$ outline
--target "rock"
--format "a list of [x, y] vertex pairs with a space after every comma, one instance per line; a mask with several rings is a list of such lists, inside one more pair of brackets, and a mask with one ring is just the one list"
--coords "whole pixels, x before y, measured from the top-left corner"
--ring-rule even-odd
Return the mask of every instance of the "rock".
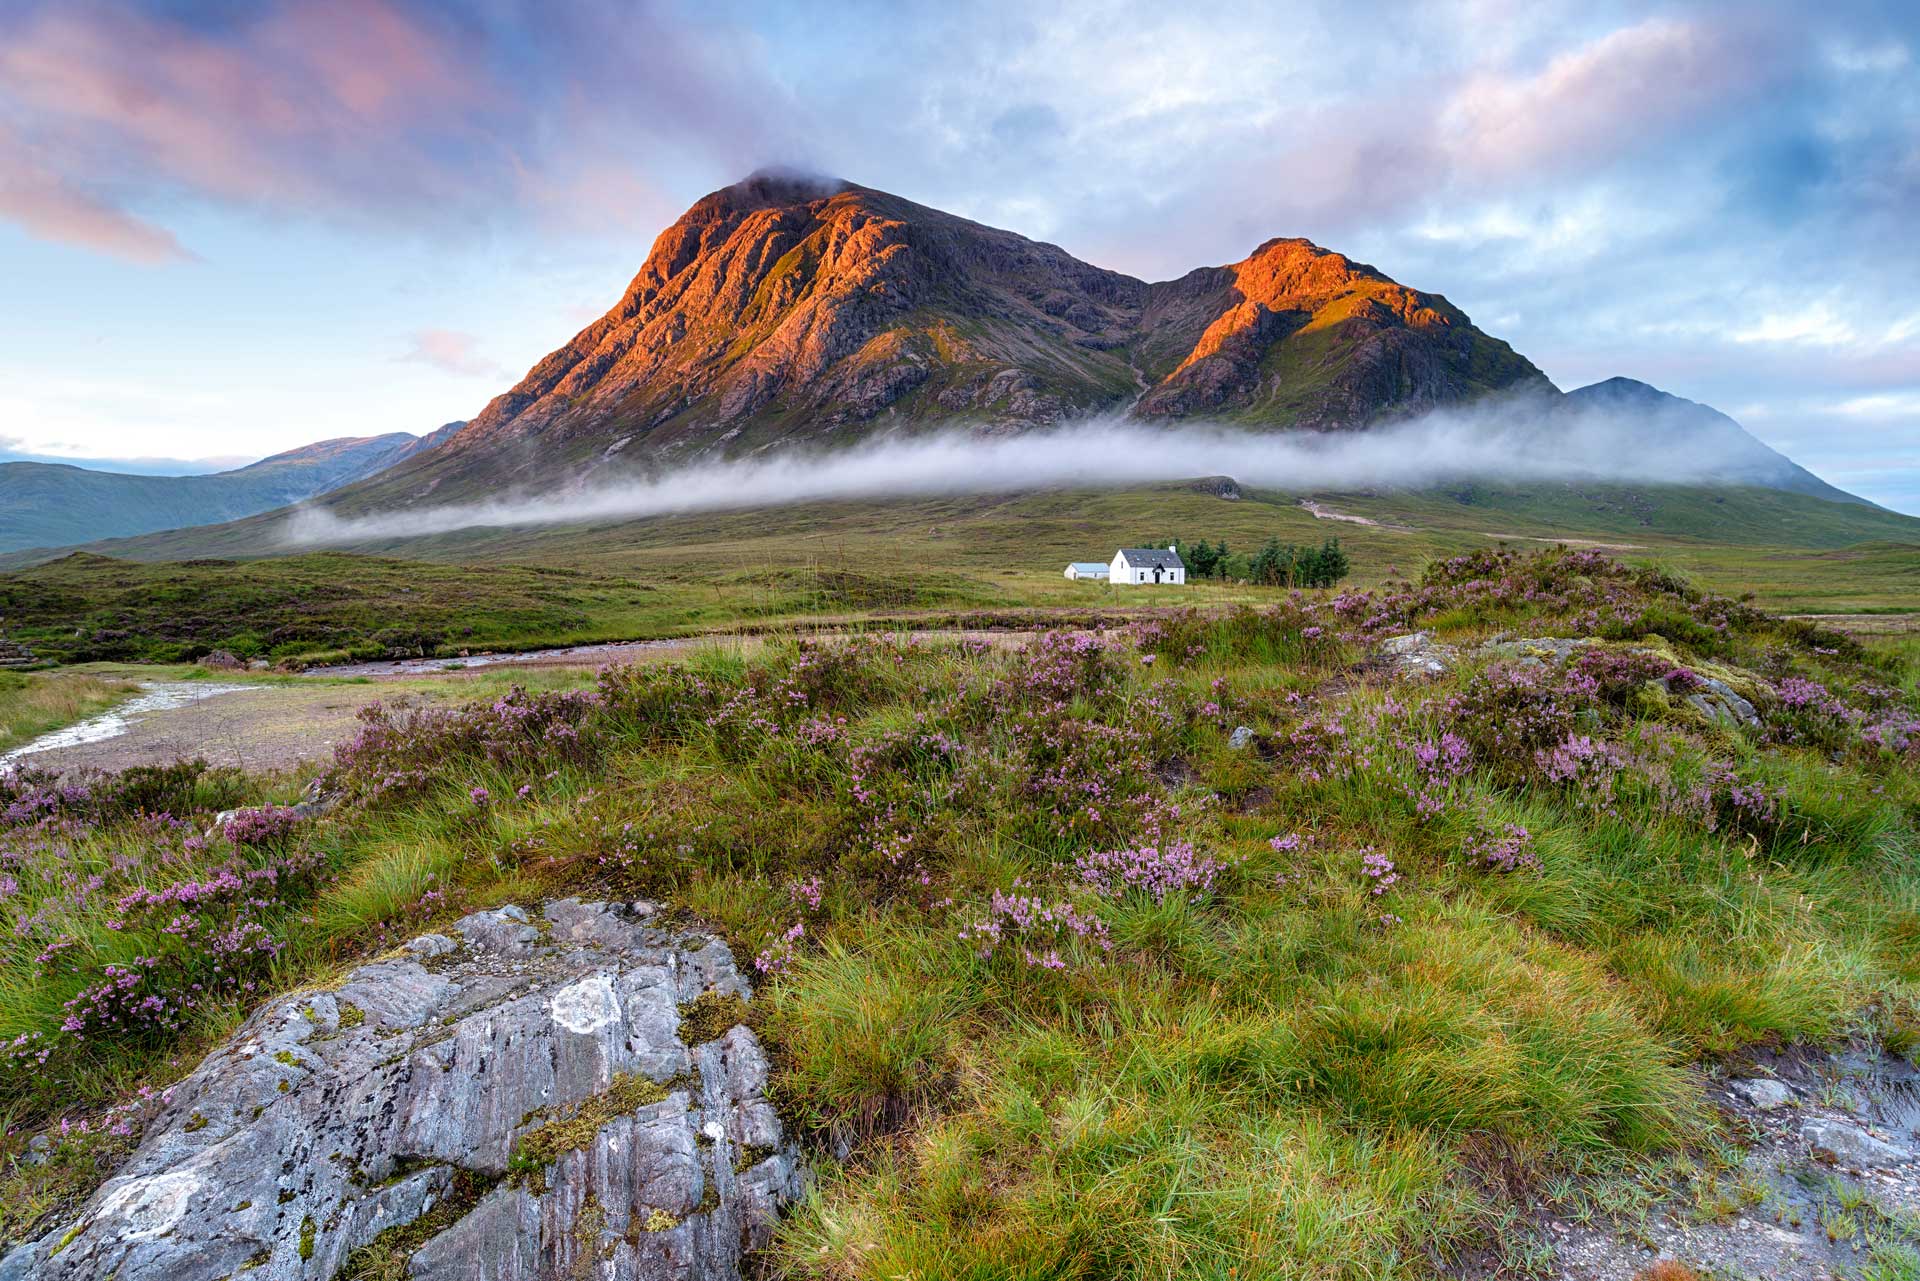
[[[1723, 682], [1713, 678], [1695, 676], [1698, 687], [1684, 697], [1684, 702], [1707, 717], [1711, 721], [1728, 727], [1743, 726], [1749, 728], [1759, 728], [1762, 722], [1753, 704]], [[1672, 693], [1670, 678], [1661, 678], [1661, 685]]]
[[28, 1142], [24, 1159], [29, 1166], [43, 1166], [51, 1156], [53, 1143], [47, 1134], [36, 1135]]
[[249, 661], [247, 665], [248, 670], [257, 671], [266, 671], [270, 669], [272, 665], [267, 659], [255, 659]]
[[1242, 725], [1235, 728], [1230, 735], [1228, 741], [1228, 748], [1235, 750], [1244, 750], [1252, 746], [1255, 739], [1255, 731], [1248, 726]]
[[199, 660], [199, 665], [210, 670], [232, 671], [244, 669], [246, 665], [235, 654], [223, 649], [216, 649]]
[[[377, 1275], [543, 1281], [584, 1274], [615, 1281], [739, 1277], [743, 1251], [766, 1244], [780, 1209], [802, 1192], [806, 1173], [766, 1096], [768, 1063], [754, 1032], [731, 1019], [751, 993], [725, 944], [704, 934], [667, 930], [626, 905], [561, 901], [535, 919], [518, 907], [477, 914], [350, 974], [337, 989], [288, 996], [265, 1006], [175, 1088], [135, 1153], [68, 1223], [0, 1260], [0, 1281], [67, 1281], [114, 1276], [152, 1281], [198, 1281], [244, 1274], [252, 1281], [325, 1281], [354, 1265]], [[682, 1036], [682, 1007], [705, 996], [697, 1026], [718, 1037], [690, 1046]]]
[[1523, 666], [1538, 667], [1549, 665], [1563, 666], [1582, 651], [1593, 646], [1595, 642], [1589, 639], [1561, 637], [1531, 637], [1513, 638], [1502, 632], [1478, 646], [1478, 652], [1514, 660]]
[[1746, 1078], [1730, 1081], [1728, 1087], [1730, 1091], [1756, 1109], [1764, 1111], [1777, 1109], [1788, 1105], [1792, 1100], [1792, 1091], [1784, 1082], [1768, 1078]]
[[1449, 671], [1458, 661], [1458, 651], [1453, 647], [1435, 641], [1429, 633], [1422, 631], [1389, 638], [1380, 644], [1380, 654], [1399, 675], [1439, 675]]
[[1869, 1169], [1901, 1164], [1914, 1158], [1914, 1154], [1877, 1138], [1860, 1127], [1837, 1121], [1815, 1119], [1802, 1126], [1801, 1133], [1815, 1158], [1851, 1169]]

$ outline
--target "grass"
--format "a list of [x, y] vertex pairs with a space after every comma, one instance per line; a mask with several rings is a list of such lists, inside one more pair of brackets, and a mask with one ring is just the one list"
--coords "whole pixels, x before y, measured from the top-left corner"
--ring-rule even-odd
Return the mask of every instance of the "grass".
[[1268, 603], [1278, 590], [1203, 582], [1185, 588], [1129, 589], [1063, 580], [1067, 561], [1109, 556], [1115, 546], [1206, 538], [1248, 553], [1269, 539], [1310, 545], [1337, 533], [1356, 562], [1355, 586], [1372, 586], [1431, 559], [1487, 548], [1501, 538], [1533, 546], [1564, 539], [1620, 543], [1622, 555], [1664, 565], [1729, 595], [1751, 591], [1769, 609], [1822, 612], [1912, 611], [1920, 595], [1920, 521], [1875, 509], [1768, 491], [1557, 487], [1320, 495], [1327, 508], [1379, 522], [1371, 525], [1315, 519], [1292, 494], [1253, 492], [1226, 502], [1204, 483], [1142, 489], [796, 505], [771, 511], [711, 513], [589, 525], [478, 529], [294, 555], [259, 556], [270, 530], [244, 522], [102, 545], [136, 560], [81, 553], [0, 575], [0, 607], [11, 636], [52, 661], [186, 662], [220, 647], [244, 656], [305, 662], [560, 645], [814, 624], [988, 626], [1177, 604]]
[[85, 672], [31, 673], [0, 671], [0, 752], [18, 746], [41, 735], [110, 708], [137, 692], [135, 684]]
[[[1011, 649], [955, 640], [769, 641], [606, 674], [592, 693], [553, 687], [376, 727], [329, 775], [347, 802], [331, 816], [248, 844], [195, 847], [140, 812], [190, 813], [291, 799], [301, 781], [186, 771], [107, 784], [63, 819], [0, 833], [20, 885], [0, 906], [0, 1039], [27, 1037], [35, 1060], [0, 1068], [11, 1145], [65, 1117], [94, 1120], [140, 1085], [162, 1086], [258, 1003], [474, 908], [572, 893], [647, 896], [713, 924], [757, 977], [752, 1005], [683, 1010], [695, 1038], [746, 1021], [771, 1048], [779, 1109], [814, 1154], [816, 1188], [783, 1222], [772, 1263], [803, 1277], [1426, 1277], [1477, 1250], [1523, 1266], [1511, 1195], [1596, 1166], [1659, 1162], [1726, 1138], [1701, 1092], [1701, 1068], [1746, 1046], [1892, 1033], [1920, 1004], [1920, 791], [1911, 750], [1883, 747], [1866, 727], [1917, 711], [1905, 642], [1870, 650], [1585, 554], [1439, 568], [1423, 585], [1225, 615], [1165, 613], [1096, 642], [1061, 636]], [[185, 984], [193, 956], [139, 926], [107, 930], [94, 897], [163, 886], [232, 863], [280, 868], [275, 895], [243, 910], [285, 948], [167, 1025], [60, 1037], [65, 1010], [112, 964], [149, 949]], [[1593, 688], [1544, 669], [1507, 686], [1479, 642], [1500, 631], [1604, 636]], [[1761, 695], [1770, 729], [1727, 730], [1647, 682], [1677, 663], [1726, 673]], [[1398, 679], [1369, 658], [1379, 635], [1433, 626], [1467, 658], [1431, 684]], [[527, 1174], [576, 1142], [579, 1122], [653, 1098], [651, 1082], [528, 1130]], [[11, 1194], [10, 1234], [53, 1223], [85, 1188], [81, 1181]], [[1793, 721], [1776, 690], [1792, 674], [1862, 712]], [[1600, 740], [1620, 762], [1568, 775], [1531, 738]], [[1524, 828], [1523, 856], [1503, 871], [1483, 853], [1493, 836]], [[414, 1238], [396, 1234], [365, 1274], [400, 1275]], [[1453, 771], [1420, 755], [1449, 733], [1470, 744]], [[1911, 1244], [1888, 1238], [1874, 1265], [1900, 1276]]]

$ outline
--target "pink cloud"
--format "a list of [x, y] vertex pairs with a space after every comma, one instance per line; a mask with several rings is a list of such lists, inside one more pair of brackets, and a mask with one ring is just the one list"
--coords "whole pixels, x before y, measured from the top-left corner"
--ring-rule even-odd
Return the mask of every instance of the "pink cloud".
[[70, 184], [15, 138], [0, 129], [0, 218], [10, 219], [36, 238], [72, 244], [139, 263], [162, 263], [191, 257], [169, 231], [144, 221]]
[[409, 350], [395, 359], [403, 361], [426, 364], [458, 376], [504, 379], [508, 372], [496, 362], [478, 353], [478, 340], [475, 335], [459, 331], [430, 328], [420, 330], [411, 335]]
[[[110, 175], [122, 184], [181, 188], [203, 195], [313, 212], [352, 212], [357, 199], [427, 201], [437, 186], [456, 180], [434, 157], [434, 142], [467, 129], [469, 114], [487, 100], [488, 90], [444, 36], [428, 32], [381, 0], [340, 0], [327, 6], [295, 1], [263, 12], [247, 25], [220, 39], [114, 5], [50, 6], [0, 41], [0, 107], [8, 107], [42, 155], [59, 156], [66, 175]], [[10, 198], [4, 211], [42, 234], [96, 247], [114, 243], [135, 257], [156, 257], [157, 231], [101, 202], [52, 198], [42, 182], [39, 195]], [[76, 184], [65, 178], [52, 186], [71, 195]]]
[[1487, 70], [1470, 76], [1452, 95], [1439, 117], [1438, 143], [1445, 158], [1462, 169], [1487, 174], [1513, 173], [1609, 158], [1637, 142], [1686, 124], [1703, 112], [1753, 87], [1764, 67], [1740, 32], [1667, 19], [1652, 19], [1611, 33], [1557, 56], [1532, 75]]

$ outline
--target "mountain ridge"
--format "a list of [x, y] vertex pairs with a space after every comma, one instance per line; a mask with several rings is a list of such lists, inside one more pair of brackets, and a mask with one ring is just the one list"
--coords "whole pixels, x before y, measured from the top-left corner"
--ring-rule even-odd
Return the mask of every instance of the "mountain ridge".
[[1876, 506], [1867, 500], [1834, 486], [1757, 439], [1733, 418], [1702, 403], [1691, 401], [1632, 378], [1616, 376], [1566, 392], [1563, 403], [1577, 420], [1582, 414], [1595, 413], [1614, 421], [1631, 416], [1652, 449], [1678, 441], [1698, 447], [1721, 449], [1732, 461], [1727, 469], [1727, 481], [1782, 489], [1832, 501]]
[[517, 484], [595, 471], [616, 460], [655, 466], [716, 452], [732, 456], [795, 443], [848, 442], [880, 430], [912, 430], [964, 421], [986, 431], [1018, 431], [1100, 412], [1132, 412], [1160, 422], [1202, 416], [1266, 427], [1340, 431], [1508, 390], [1552, 391], [1540, 371], [1442, 297], [1404, 287], [1373, 268], [1298, 238], [1268, 239], [1246, 259], [1155, 284], [1080, 261], [1063, 249], [855, 184], [762, 173], [705, 196], [660, 235], [619, 302], [494, 399], [438, 454], [343, 500], [350, 507], [422, 498], [439, 490]]

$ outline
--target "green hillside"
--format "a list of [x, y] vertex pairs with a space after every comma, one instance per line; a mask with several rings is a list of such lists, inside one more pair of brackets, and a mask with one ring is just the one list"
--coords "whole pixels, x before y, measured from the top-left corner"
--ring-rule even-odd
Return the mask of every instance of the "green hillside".
[[[181, 659], [221, 646], [243, 655], [304, 660], [659, 637], [797, 621], [903, 619], [917, 626], [1016, 621], [1052, 611], [1273, 600], [1277, 590], [1222, 582], [1145, 591], [1066, 581], [1060, 571], [1069, 560], [1106, 559], [1117, 545], [1205, 540], [1248, 553], [1269, 539], [1308, 545], [1337, 535], [1353, 559], [1352, 585], [1370, 586], [1440, 559], [1512, 541], [1522, 545], [1600, 543], [1631, 559], [1659, 561], [1727, 594], [1752, 593], [1771, 609], [1844, 613], [1920, 607], [1920, 520], [1771, 490], [1474, 490], [1452, 494], [1318, 495], [1319, 518], [1292, 495], [1250, 493], [1223, 499], [1217, 481], [1127, 491], [1072, 491], [800, 506], [579, 525], [484, 529], [274, 555], [264, 519], [99, 545], [111, 555], [85, 553], [0, 575], [0, 611], [7, 634], [49, 659]], [[1337, 512], [1378, 523], [1333, 520]]]

